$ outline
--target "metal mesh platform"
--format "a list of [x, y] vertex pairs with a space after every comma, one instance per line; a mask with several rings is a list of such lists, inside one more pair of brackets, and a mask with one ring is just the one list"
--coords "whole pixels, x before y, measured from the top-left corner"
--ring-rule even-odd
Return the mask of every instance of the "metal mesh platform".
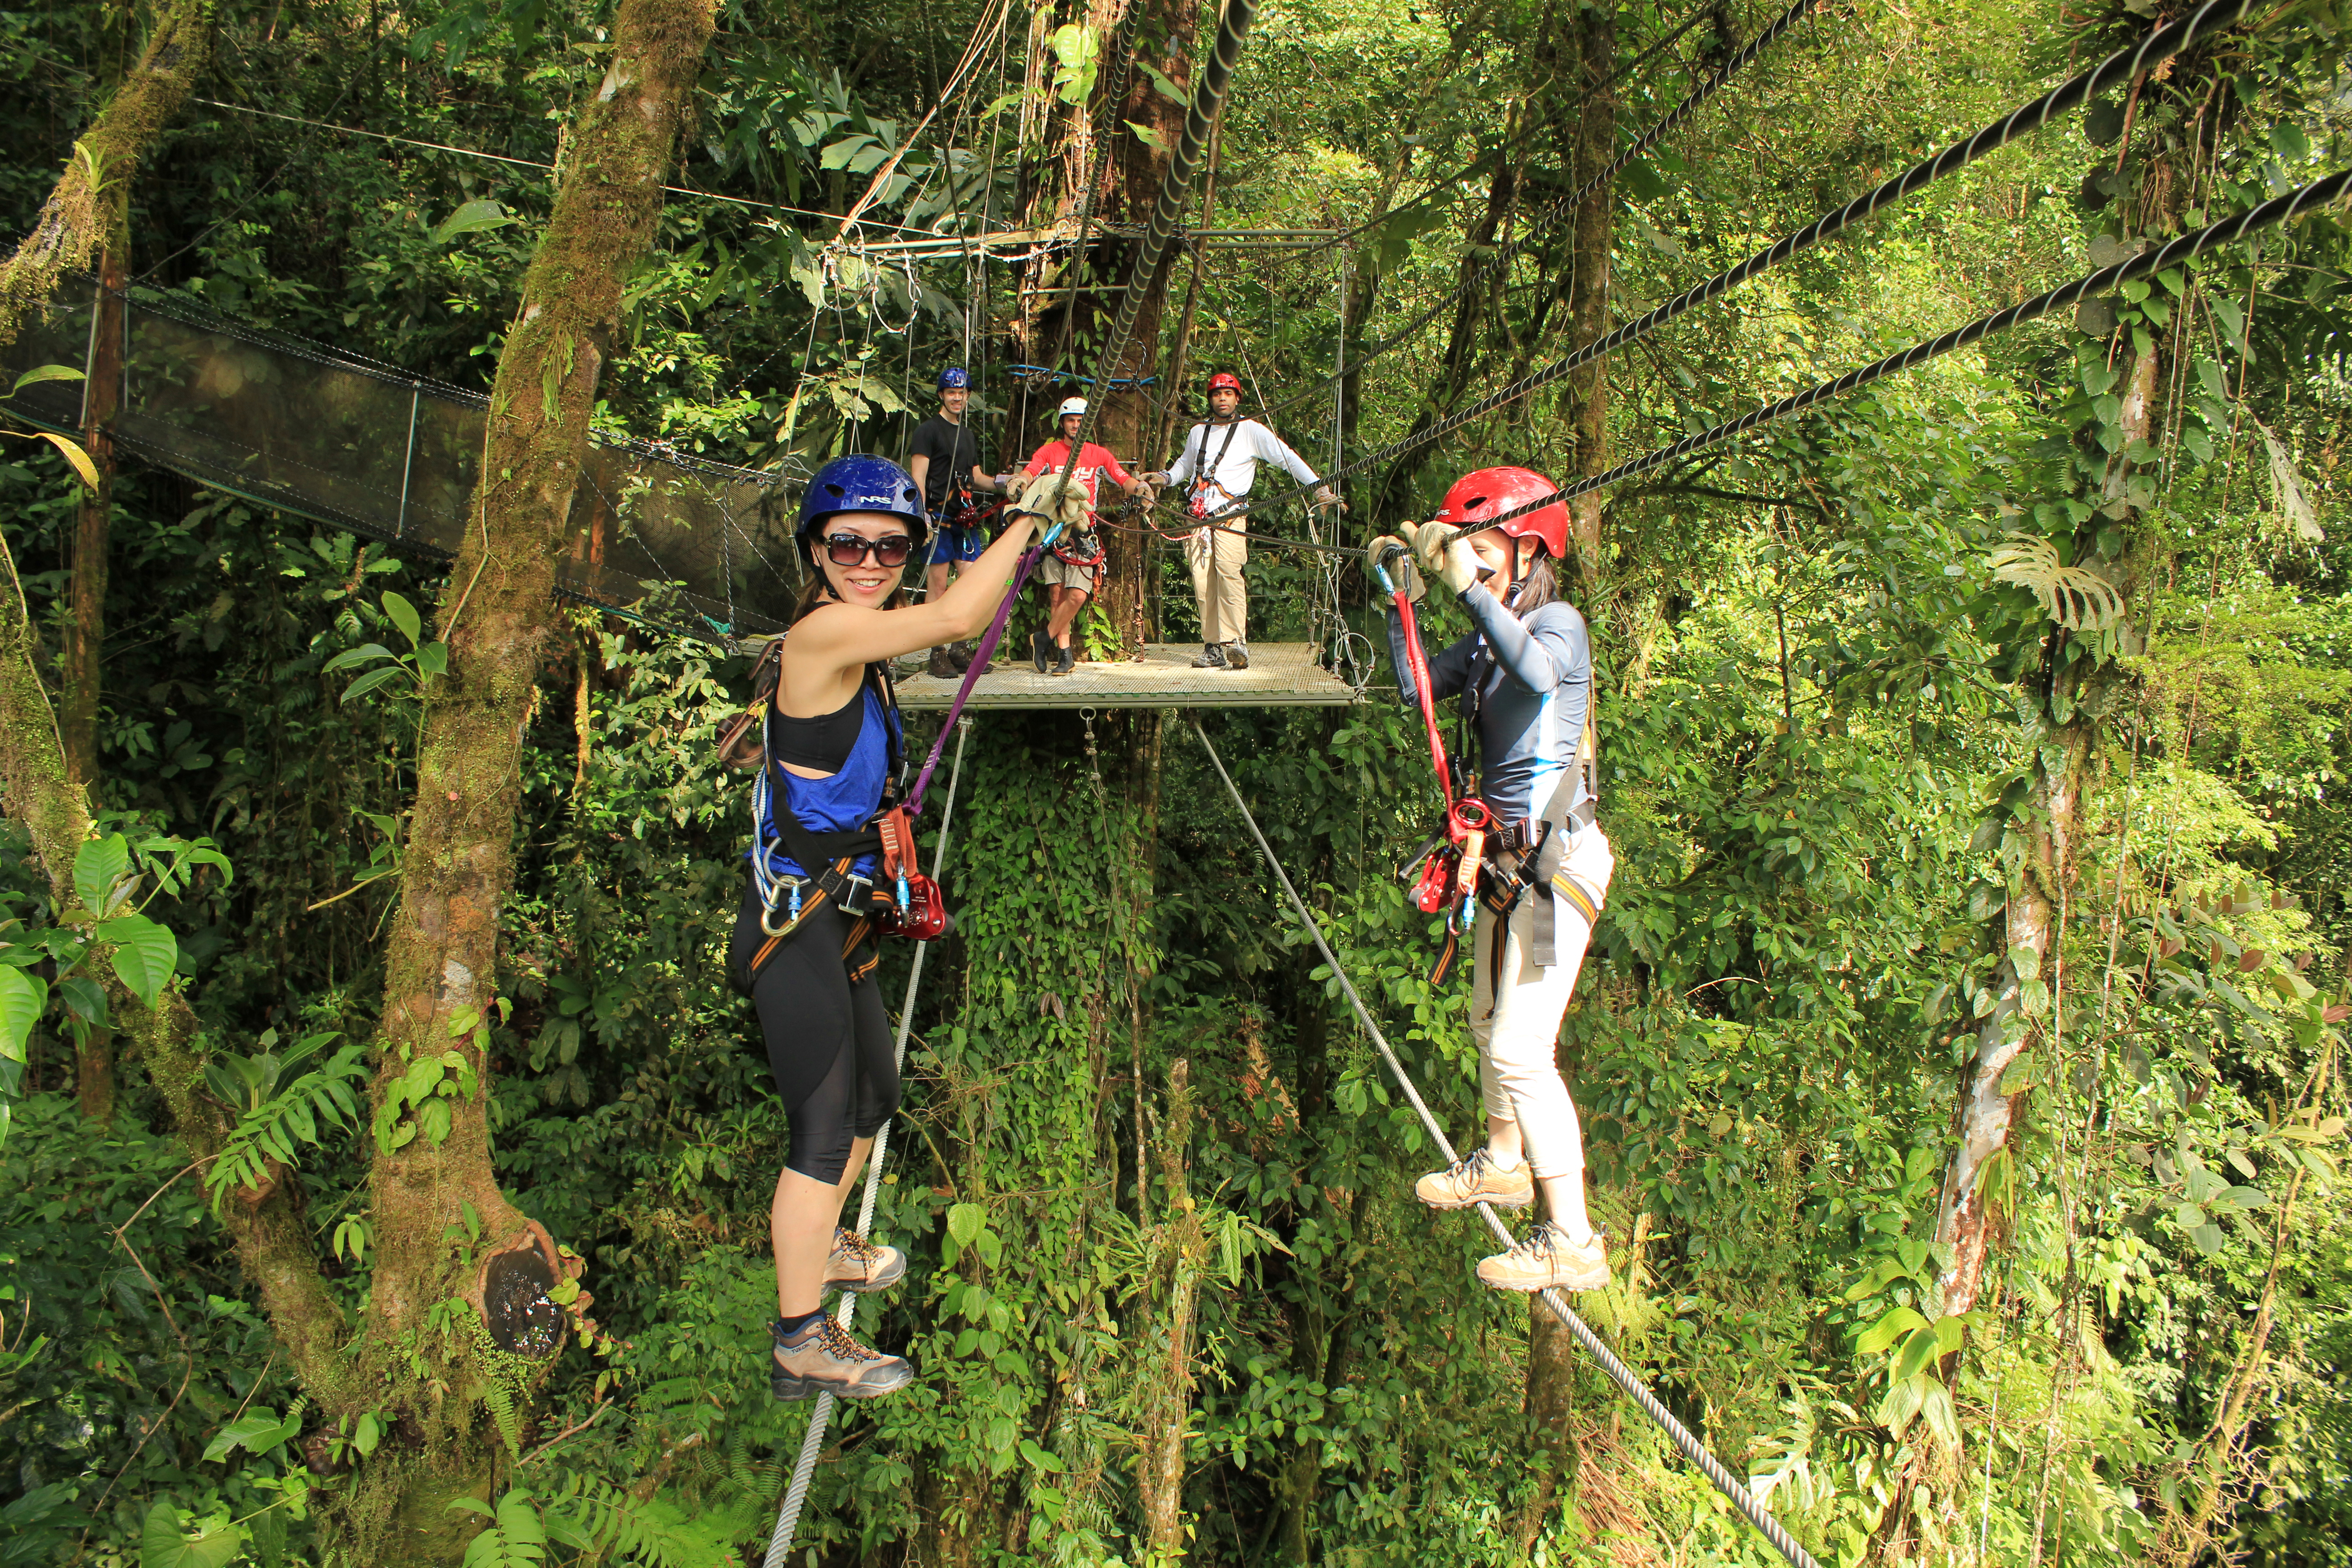
[[[1141, 659], [1078, 664], [1068, 676], [1039, 675], [1025, 660], [1009, 665], [1003, 657], [975, 685], [969, 709], [1068, 709], [1318, 706], [1347, 705], [1358, 700], [1355, 689], [1314, 660], [1310, 644], [1253, 644], [1248, 670], [1193, 669], [1190, 661], [1200, 654], [1199, 645], [1147, 645]], [[944, 710], [961, 683], [919, 674], [901, 678], [896, 686], [900, 705], [907, 710]]]

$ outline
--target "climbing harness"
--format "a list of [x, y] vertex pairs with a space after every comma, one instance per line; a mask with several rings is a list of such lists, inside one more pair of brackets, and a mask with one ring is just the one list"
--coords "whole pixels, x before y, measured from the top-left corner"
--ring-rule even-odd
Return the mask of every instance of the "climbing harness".
[[[950, 921], [937, 883], [921, 872], [908, 808], [893, 799], [901, 762], [898, 708], [886, 665], [869, 665], [865, 685], [877, 690], [882, 700], [889, 750], [882, 805], [866, 827], [842, 832], [817, 832], [803, 825], [774, 782], [779, 770], [766, 762], [773, 748], [762, 743], [761, 764], [751, 795], [754, 834], [751, 870], [761, 902], [761, 929], [766, 938], [736, 980], [745, 994], [782, 944], [822, 903], [831, 903], [855, 918], [853, 949], [867, 930], [927, 942], [944, 932]], [[797, 877], [775, 870], [771, 851], [780, 847], [803, 869]], [[881, 885], [856, 870], [856, 860], [869, 853], [877, 857]], [[772, 714], [772, 702], [762, 717], [762, 730]], [[852, 972], [859, 979], [870, 963]]]
[[[817, 1396], [796, 1464], [764, 1557], [764, 1568], [783, 1568], [795, 1542], [798, 1523], [835, 1404], [835, 1394], [822, 1391]], [[936, 879], [944, 868], [971, 718], [957, 718], [941, 726], [941, 742], [950, 729], [956, 731], [957, 742], [929, 875]], [[856, 1235], [871, 1237], [890, 1138], [890, 1123], [886, 1121], [876, 1135], [865, 1178]], [[896, 1061], [903, 1068], [929, 939], [917, 938], [895, 1042]], [[844, 1289], [840, 1294], [835, 1318], [843, 1331], [852, 1328], [859, 1295]]]
[[[1716, 1458], [1570, 1306], [1556, 1288], [1540, 1291], [1541, 1300], [1612, 1380], [1794, 1568], [1818, 1568], [1817, 1563], [1721, 1461]], [[1300, 925], [1304, 928], [1395, 1082], [1410, 1102], [1430, 1139], [1449, 1164], [1458, 1163], [1455, 1150], [1367, 1008], [1349, 974], [1328, 942], [1318, 921], [1285, 871], [1196, 715], [1191, 725]], [[1508, 1247], [1515, 1240], [1489, 1204], [1475, 1205], [1498, 1241]], [[772, 1556], [770, 1568], [781, 1568]]]

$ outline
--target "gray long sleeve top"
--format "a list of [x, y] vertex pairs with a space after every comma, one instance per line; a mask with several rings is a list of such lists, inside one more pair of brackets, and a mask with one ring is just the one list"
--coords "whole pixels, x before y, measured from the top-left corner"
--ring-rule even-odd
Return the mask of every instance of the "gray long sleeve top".
[[[1478, 630], [1428, 658], [1433, 698], [1462, 696], [1475, 703], [1482, 796], [1500, 823], [1515, 823], [1536, 814], [1564, 784], [1572, 806], [1585, 793], [1574, 767], [1592, 689], [1589, 629], [1579, 610], [1560, 601], [1546, 604], [1522, 619], [1507, 609], [1482, 583], [1460, 596]], [[1415, 710], [1420, 703], [1404, 646], [1402, 622], [1392, 603], [1388, 609], [1390, 642], [1403, 703]]]

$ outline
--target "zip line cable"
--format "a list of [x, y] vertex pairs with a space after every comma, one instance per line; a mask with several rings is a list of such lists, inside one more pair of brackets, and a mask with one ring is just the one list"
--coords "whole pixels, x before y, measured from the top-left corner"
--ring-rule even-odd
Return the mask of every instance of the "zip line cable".
[[[2345, 197], [2352, 188], [2352, 168], [2334, 174], [2192, 234], [1899, 352], [1561, 489], [1496, 516], [1486, 526], [1494, 526], [1651, 470], [1730, 438], [2064, 308], [2116, 285], [2149, 277]], [[1293, 538], [1222, 530], [1255, 542], [1303, 550], [1360, 555], [1360, 547], [1328, 545]]]
[[1060, 338], [1051, 360], [1052, 375], [1062, 374], [1074, 342], [1077, 301], [1087, 269], [1087, 250], [1094, 226], [1094, 212], [1097, 195], [1108, 175], [1111, 145], [1110, 122], [1124, 97], [1133, 58], [1140, 6], [1130, 2], [1112, 42], [1118, 55], [1117, 76], [1106, 81], [1103, 100], [1087, 124], [1095, 156], [1091, 174], [1081, 197], [1077, 234], [1069, 264], [1070, 279]]
[[[1357, 369], [1414, 337], [1439, 316], [1507, 271], [1531, 239], [1576, 211], [1585, 199], [1685, 121], [1735, 75], [1812, 10], [1818, 0], [1795, 0], [1791, 5], [1651, 126], [1571, 195], [1550, 203], [1454, 289], [1387, 339], [1357, 357]], [[1328, 392], [1344, 378], [1336, 375], [1309, 387], [1265, 411], [1265, 419]], [[1606, 89], [1605, 85], [1586, 97], [1586, 104]]]
[[[1739, 1480], [1697, 1440], [1568, 1304], [1557, 1288], [1539, 1292], [1544, 1303], [1609, 1376], [1794, 1568], [1818, 1568], [1818, 1564]], [[1455, 1150], [1369, 1012], [1350, 977], [1326, 940], [1318, 922], [1288, 878], [1196, 715], [1191, 715], [1192, 727], [1298, 921], [1305, 928], [1393, 1079], [1416, 1112], [1425, 1131], [1449, 1163], [1456, 1162]], [[1507, 1247], [1516, 1241], [1489, 1204], [1475, 1205], [1498, 1241]], [[770, 1568], [782, 1568], [772, 1557]]]
[[[782, 1568], [795, 1543], [798, 1524], [836, 1400], [830, 1392], [818, 1394], [801, 1449], [764, 1560], [764, 1568]], [[961, 716], [955, 725], [957, 742], [938, 838], [932, 856], [932, 877], [938, 880], [944, 869], [965, 747], [972, 720]], [[856, 1230], [859, 1236], [870, 1236], [877, 1204], [882, 1168], [887, 1154], [891, 1122], [886, 1121], [876, 1135], [866, 1173]], [[895, 1060], [903, 1068], [919, 987], [929, 942], [916, 943], [897, 1034]], [[845, 1331], [852, 1326], [858, 1295], [845, 1289], [840, 1292], [835, 1317]]]
[[[2155, 28], [2137, 44], [1916, 165], [1752, 257], [1590, 343], [1419, 432], [1367, 455], [1323, 478], [1325, 484], [1385, 463], [1462, 428], [1593, 362], [1860, 221], [2034, 130], [2105, 88], [2123, 82], [2186, 47], [2203, 34], [2232, 24], [2252, 7], [2252, 0], [2210, 0], [2188, 20]], [[1280, 505], [1310, 492], [1311, 487], [1297, 485], [1263, 500], [1249, 497], [1250, 510]], [[1562, 493], [1581, 494], [1597, 481], [1587, 481], [1582, 489]]]
[[[1116, 375], [1147, 295], [1158, 281], [1170, 243], [1180, 226], [1218, 113], [1225, 99], [1256, 10], [1256, 0], [1226, 0], [1210, 55], [1196, 87], [1184, 126], [1160, 184], [1149, 225], [1133, 262], [1108, 342], [1097, 363], [1097, 376]], [[1090, 398], [1076, 438], [1072, 440], [1054, 494], [1057, 505], [1066, 492], [1080, 453], [1100, 414], [1100, 400]]]

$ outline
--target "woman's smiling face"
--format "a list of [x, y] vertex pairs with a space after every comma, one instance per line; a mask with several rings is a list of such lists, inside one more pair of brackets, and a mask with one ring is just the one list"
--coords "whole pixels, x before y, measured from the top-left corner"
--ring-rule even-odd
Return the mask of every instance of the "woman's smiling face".
[[890, 568], [881, 565], [875, 552], [868, 551], [854, 564], [843, 564], [830, 558], [831, 540], [845, 534], [870, 542], [913, 539], [907, 521], [899, 517], [879, 512], [844, 512], [832, 517], [820, 527], [816, 552], [827, 579], [838, 597], [846, 603], [868, 608], [880, 608], [898, 588], [905, 571], [905, 561]]

